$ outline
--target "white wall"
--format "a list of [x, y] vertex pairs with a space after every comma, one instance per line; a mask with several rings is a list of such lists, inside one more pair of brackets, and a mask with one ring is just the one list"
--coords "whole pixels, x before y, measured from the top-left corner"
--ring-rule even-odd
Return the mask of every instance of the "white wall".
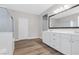
[[55, 4], [53, 5], [48, 9], [41, 14], [41, 15], [50, 14], [50, 15], [53, 14], [53, 11], [62, 6], [64, 5], [62, 4]]
[[[64, 6], [65, 5], [67, 4], [55, 4], [53, 5], [48, 9], [41, 14], [42, 15], [48, 14], [49, 17], [51, 15], [55, 13], [52, 12], [59, 8]], [[69, 13], [71, 14], [77, 12], [79, 10], [77, 10], [78, 8], [72, 10], [72, 9], [70, 10], [75, 12], [71, 12]], [[68, 5], [74, 6], [76, 4], [70, 4]], [[68, 12], [67, 14], [69, 14]], [[59, 15], [58, 17], [60, 17]], [[76, 11], [75, 11], [75, 10], [76, 10]]]
[[[27, 20], [28, 24], [26, 25], [27, 28], [27, 32], [24, 32], [26, 35], [23, 36], [26, 36], [26, 38], [23, 39], [32, 39], [32, 38], [40, 38], [41, 34], [40, 34], [41, 33], [41, 26], [40, 26], [40, 16], [39, 15], [29, 14], [29, 13], [23, 13], [23, 12], [19, 12], [19, 11], [13, 11], [13, 10], [10, 10], [10, 13], [13, 17], [15, 22], [15, 30], [14, 31], [16, 32], [14, 34], [15, 34], [16, 41], [21, 39], [19, 37], [20, 35], [23, 35], [22, 33], [19, 33], [19, 29], [21, 29], [21, 28], [19, 28], [19, 24], [21, 24], [21, 23], [19, 23], [19, 20], [23, 20], [23, 19]], [[27, 26], [27, 25], [29, 25]], [[23, 30], [22, 30], [23, 31]], [[28, 32], [28, 33], [27, 33]]]
[[38, 38], [40, 37], [41, 30], [40, 21], [40, 16], [30, 15], [29, 26], [29, 35], [30, 37], [28, 38], [35, 38], [33, 37]]

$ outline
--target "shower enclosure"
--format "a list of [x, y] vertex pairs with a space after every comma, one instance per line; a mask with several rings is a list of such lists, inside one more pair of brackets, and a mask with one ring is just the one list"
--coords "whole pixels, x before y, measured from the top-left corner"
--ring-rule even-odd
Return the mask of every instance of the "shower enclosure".
[[5, 8], [0, 7], [0, 54], [2, 55], [13, 54], [14, 47], [14, 43], [13, 32], [13, 24], [14, 26], [13, 21], [7, 9]]

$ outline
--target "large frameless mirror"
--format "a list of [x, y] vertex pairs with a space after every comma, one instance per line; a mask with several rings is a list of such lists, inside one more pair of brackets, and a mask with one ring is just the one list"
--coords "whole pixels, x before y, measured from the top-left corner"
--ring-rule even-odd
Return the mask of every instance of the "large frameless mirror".
[[[60, 15], [58, 17], [52, 16], [49, 17], [49, 27], [50, 29], [55, 28], [79, 28], [79, 13], [76, 13], [74, 14], [62, 17], [59, 17]], [[62, 16], [65, 14], [61, 15]]]

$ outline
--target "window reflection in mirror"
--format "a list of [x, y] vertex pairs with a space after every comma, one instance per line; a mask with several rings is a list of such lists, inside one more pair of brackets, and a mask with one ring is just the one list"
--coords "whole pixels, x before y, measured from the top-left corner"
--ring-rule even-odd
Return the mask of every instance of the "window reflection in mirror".
[[50, 26], [51, 27], [53, 27], [51, 28], [56, 27], [79, 27], [79, 13], [71, 15], [64, 17], [58, 18], [50, 17], [50, 22], [49, 20]]

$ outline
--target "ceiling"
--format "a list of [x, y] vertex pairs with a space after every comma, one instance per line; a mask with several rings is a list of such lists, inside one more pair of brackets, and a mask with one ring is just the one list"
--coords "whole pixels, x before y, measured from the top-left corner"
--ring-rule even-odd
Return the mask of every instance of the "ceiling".
[[4, 7], [10, 9], [23, 12], [30, 13], [34, 14], [39, 15], [45, 11], [52, 6], [54, 5], [52, 4], [0, 4], [0, 7]]

